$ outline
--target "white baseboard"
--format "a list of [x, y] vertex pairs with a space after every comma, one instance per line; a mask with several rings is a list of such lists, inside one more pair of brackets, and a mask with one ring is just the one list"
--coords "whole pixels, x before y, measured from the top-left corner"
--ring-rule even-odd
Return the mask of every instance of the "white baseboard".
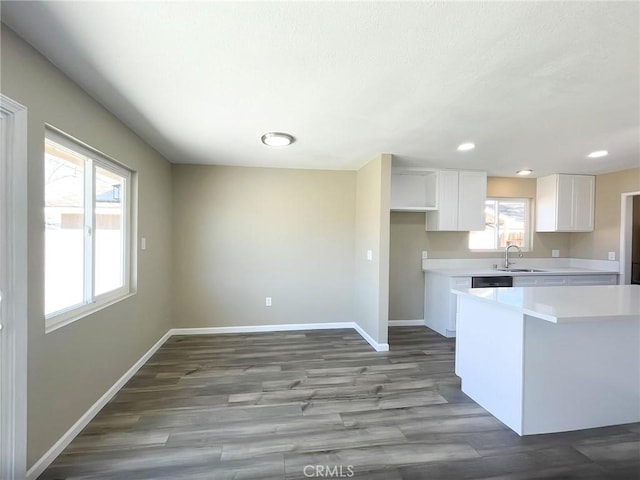
[[79, 418], [76, 422], [45, 454], [28, 470], [26, 480], [36, 480], [44, 471], [82, 430], [133, 376], [168, 339], [171, 335], [171, 331], [168, 331], [119, 379]]
[[331, 329], [350, 328], [355, 329], [377, 352], [388, 351], [389, 347], [387, 343], [381, 344], [376, 342], [358, 325], [354, 322], [336, 322], [334, 323], [291, 324], [247, 326], [219, 327], [183, 328], [175, 328], [170, 330], [171, 335], [202, 335], [209, 334], [242, 333], [275, 332], [282, 331], [312, 330]]
[[414, 320], [389, 320], [388, 322], [388, 326], [390, 327], [405, 326], [425, 326], [425, 322], [424, 319], [416, 319]]
[[311, 330], [330, 329], [353, 328], [353, 322], [336, 322], [332, 323], [291, 324], [269, 325], [243, 326], [221, 327], [182, 328], [174, 328], [170, 330], [171, 335], [188, 335], [211, 334], [238, 333], [276, 332], [281, 331]]
[[197, 335], [208, 334], [265, 332], [309, 330], [339, 329], [350, 328], [354, 329], [378, 352], [389, 351], [388, 343], [381, 344], [376, 342], [358, 325], [354, 322], [336, 322], [334, 323], [293, 324], [251, 326], [217, 327], [189, 328], [172, 328], [162, 337], [119, 379], [79, 418], [76, 422], [27, 472], [26, 480], [36, 480], [57, 457], [98, 413], [170, 337], [174, 335]]
[[389, 351], [389, 347], [388, 343], [381, 344], [374, 341], [372, 337], [357, 324], [358, 323], [353, 322], [352, 327], [378, 352], [384, 352]]

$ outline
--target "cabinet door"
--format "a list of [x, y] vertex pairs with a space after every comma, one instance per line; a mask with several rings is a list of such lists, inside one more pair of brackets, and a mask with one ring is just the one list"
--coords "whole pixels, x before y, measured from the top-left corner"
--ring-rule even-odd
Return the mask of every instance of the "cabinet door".
[[444, 170], [438, 172], [438, 207], [437, 211], [427, 213], [427, 223], [426, 227], [427, 231], [454, 231], [458, 229], [458, 171], [448, 171]]
[[544, 176], [537, 179], [536, 196], [536, 232], [550, 232], [556, 230], [556, 217], [557, 211], [556, 207], [557, 203], [556, 195], [557, 187], [557, 175]]
[[574, 210], [574, 175], [557, 175], [556, 193], [557, 197], [556, 212], [556, 231], [572, 231], [575, 229]]
[[472, 277], [452, 277], [451, 282], [451, 288], [471, 288], [472, 283], [471, 278]]
[[485, 230], [485, 211], [487, 180], [486, 172], [464, 171], [460, 171], [458, 183], [458, 221], [457, 230], [462, 231]]
[[574, 231], [593, 231], [594, 225], [594, 201], [595, 179], [593, 176], [577, 175], [573, 177], [573, 220]]

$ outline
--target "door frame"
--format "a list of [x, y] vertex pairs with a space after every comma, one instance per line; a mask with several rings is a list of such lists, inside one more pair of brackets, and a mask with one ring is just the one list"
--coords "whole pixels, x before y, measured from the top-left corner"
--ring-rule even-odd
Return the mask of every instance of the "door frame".
[[629, 284], [631, 280], [631, 264], [630, 260], [632, 255], [632, 238], [633, 216], [633, 196], [640, 195], [640, 191], [634, 192], [626, 192], [621, 194], [621, 211], [620, 234], [620, 252], [619, 256], [620, 266], [619, 268], [620, 278], [619, 284]]
[[27, 108], [0, 93], [0, 108], [4, 123], [2, 144], [2, 156], [4, 160], [0, 162], [1, 201], [0, 208], [0, 229], [7, 232], [0, 244], [1, 264], [6, 267], [0, 273], [0, 285], [3, 294], [2, 307], [3, 328], [0, 332], [0, 382], [0, 394], [1, 398], [0, 419], [2, 426], [0, 434], [0, 478], [21, 479], [26, 477], [27, 445], [27, 338], [28, 334], [27, 315], [27, 130]]

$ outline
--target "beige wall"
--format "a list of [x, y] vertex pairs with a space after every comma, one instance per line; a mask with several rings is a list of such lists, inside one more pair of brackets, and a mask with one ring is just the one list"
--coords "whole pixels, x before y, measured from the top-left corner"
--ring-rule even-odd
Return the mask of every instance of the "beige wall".
[[[429, 258], [495, 258], [497, 263], [501, 255], [496, 252], [471, 252], [468, 248], [468, 232], [425, 232], [425, 217], [424, 213], [392, 212], [391, 216], [389, 320], [414, 320], [423, 318], [424, 284], [424, 277], [421, 267], [422, 251], [427, 251]], [[515, 197], [532, 199], [532, 219], [535, 211], [535, 203], [536, 179], [489, 177], [487, 181], [487, 196], [492, 197]], [[570, 257], [570, 233], [539, 233], [533, 232], [532, 251], [524, 253], [524, 257], [551, 257], [551, 249], [559, 249], [561, 257]]]
[[389, 320], [400, 320], [423, 319], [424, 279], [421, 261], [421, 252], [426, 249], [425, 213], [391, 212], [390, 249]]
[[616, 252], [616, 260], [620, 254], [621, 193], [640, 191], [640, 168], [635, 168], [596, 176], [595, 197], [595, 223], [593, 232], [571, 234], [571, 256], [576, 258], [597, 259], [606, 260], [610, 251]]
[[[353, 321], [353, 258], [355, 207], [355, 172], [184, 165], [173, 165], [174, 318], [176, 327], [207, 327], [334, 322]], [[273, 307], [265, 307], [266, 296], [272, 297]]]
[[[389, 214], [391, 163], [391, 155], [383, 154], [370, 161], [357, 172], [356, 205], [355, 270], [355, 316], [357, 324], [370, 335], [374, 341], [383, 344], [387, 343], [388, 329], [389, 275], [389, 239], [390, 223]], [[367, 259], [367, 250], [372, 250], [372, 260]]]
[[[12, 32], [3, 25], [1, 66], [2, 76], [2, 93], [28, 107], [28, 333], [28, 466], [33, 465], [78, 419], [99, 398], [170, 328], [170, 228], [169, 215], [171, 204], [170, 164]], [[148, 250], [140, 253], [138, 264], [138, 291], [136, 295], [46, 335], [44, 317], [44, 228], [43, 159], [45, 122], [51, 124], [104, 152], [138, 172], [139, 216], [138, 226], [140, 233], [148, 236]]]

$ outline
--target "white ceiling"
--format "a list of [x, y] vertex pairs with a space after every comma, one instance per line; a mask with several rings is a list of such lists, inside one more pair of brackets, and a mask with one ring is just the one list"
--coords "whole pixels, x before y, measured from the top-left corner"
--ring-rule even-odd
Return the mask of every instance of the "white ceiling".
[[[516, 169], [532, 167], [536, 176], [552, 173], [600, 173], [640, 166], [640, 51], [639, 2], [425, 2], [421, 3], [259, 2], [2, 2], [2, 20], [172, 162], [328, 169], [356, 169], [379, 153], [393, 153], [399, 165], [481, 169], [492, 175], [513, 176]], [[267, 131], [287, 131], [298, 139], [292, 147], [277, 149], [262, 146], [259, 138]], [[465, 141], [476, 142], [476, 151], [459, 153], [455, 146]], [[610, 150], [604, 159], [587, 159], [585, 154], [598, 149]]]

